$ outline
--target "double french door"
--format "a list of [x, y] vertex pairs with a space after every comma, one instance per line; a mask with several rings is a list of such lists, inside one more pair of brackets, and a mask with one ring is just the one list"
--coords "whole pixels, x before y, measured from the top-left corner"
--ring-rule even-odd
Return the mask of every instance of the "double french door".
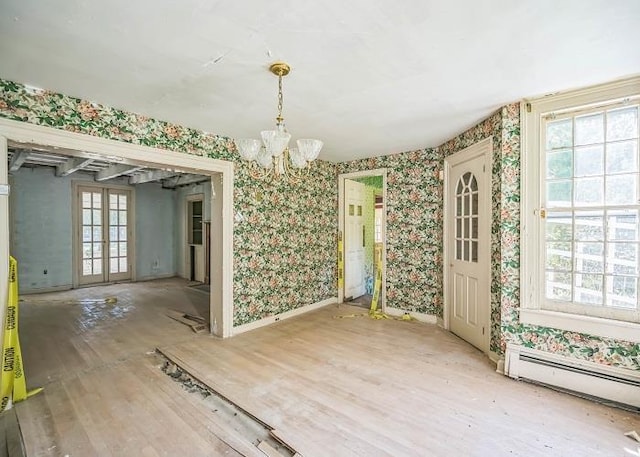
[[77, 204], [78, 224], [77, 251], [78, 284], [83, 285], [128, 280], [132, 278], [131, 251], [131, 237], [132, 233], [131, 212], [131, 191], [117, 188], [90, 186], [77, 186]]

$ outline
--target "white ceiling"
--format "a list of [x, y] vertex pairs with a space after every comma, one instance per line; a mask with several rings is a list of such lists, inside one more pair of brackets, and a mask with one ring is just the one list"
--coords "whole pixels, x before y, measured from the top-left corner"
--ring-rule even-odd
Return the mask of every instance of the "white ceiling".
[[286, 60], [293, 70], [284, 81], [284, 117], [293, 138], [321, 138], [326, 144], [319, 158], [340, 161], [436, 146], [473, 125], [502, 105], [526, 97], [596, 83], [640, 73], [640, 0], [324, 0], [181, 0], [126, 0], [90, 1], [0, 0], [0, 77], [33, 85], [233, 138], [260, 136], [258, 131], [272, 128], [276, 112], [277, 79], [266, 70], [273, 60]]

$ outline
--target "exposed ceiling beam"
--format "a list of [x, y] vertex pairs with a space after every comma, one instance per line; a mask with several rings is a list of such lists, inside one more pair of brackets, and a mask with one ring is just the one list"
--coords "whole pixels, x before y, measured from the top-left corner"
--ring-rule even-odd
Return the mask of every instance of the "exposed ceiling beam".
[[178, 173], [169, 171], [162, 170], [155, 170], [147, 172], [129, 177], [129, 184], [131, 185], [140, 184], [157, 181], [173, 177]]
[[67, 176], [77, 171], [86, 167], [95, 161], [94, 159], [80, 158], [70, 158], [65, 162], [61, 164], [56, 167], [56, 176], [61, 177]]
[[9, 172], [15, 172], [19, 170], [22, 165], [27, 159], [30, 154], [26, 151], [22, 150], [18, 150], [13, 153], [11, 160], [9, 164]]
[[186, 174], [183, 174], [167, 179], [163, 180], [162, 184], [164, 188], [174, 188], [180, 186], [195, 184], [202, 182], [208, 181], [212, 178], [209, 176]]
[[95, 177], [95, 181], [103, 181], [115, 178], [123, 175], [127, 173], [134, 172], [139, 170], [145, 168], [144, 166], [136, 166], [117, 164], [119, 165], [113, 165], [98, 172]]

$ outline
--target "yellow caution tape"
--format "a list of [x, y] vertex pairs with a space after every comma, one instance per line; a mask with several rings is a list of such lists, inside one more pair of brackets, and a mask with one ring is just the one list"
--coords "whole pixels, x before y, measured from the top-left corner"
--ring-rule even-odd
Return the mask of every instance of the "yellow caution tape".
[[6, 306], [6, 313], [2, 357], [2, 373], [0, 379], [0, 392], [1, 398], [0, 407], [0, 411], [4, 411], [8, 406], [10, 401], [15, 402], [21, 401], [42, 391], [42, 388], [38, 388], [31, 391], [27, 392], [18, 333], [18, 285], [17, 262], [12, 256], [9, 260], [9, 288]]
[[344, 266], [343, 247], [343, 243], [342, 232], [339, 232], [338, 235], [337, 251], [338, 263], [337, 270], [338, 277], [337, 286], [339, 290], [343, 288], [344, 282]]

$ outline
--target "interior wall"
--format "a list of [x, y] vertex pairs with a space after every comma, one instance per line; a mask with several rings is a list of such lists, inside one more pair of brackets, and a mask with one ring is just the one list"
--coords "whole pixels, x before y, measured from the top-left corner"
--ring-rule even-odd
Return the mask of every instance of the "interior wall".
[[0, 79], [0, 116], [13, 120], [67, 130], [114, 140], [127, 142], [236, 162], [234, 181], [234, 325], [243, 324], [337, 296], [336, 263], [337, 237], [337, 192], [336, 165], [327, 162], [315, 161], [310, 171], [310, 176], [299, 183], [260, 181], [250, 177], [250, 166], [241, 160], [231, 139], [203, 132], [53, 92], [29, 88], [19, 83]]
[[442, 270], [435, 267], [442, 264], [442, 232], [441, 228], [442, 210], [442, 188], [438, 177], [442, 166], [442, 161], [436, 149], [425, 149], [410, 152], [346, 162], [338, 164], [338, 173], [345, 173], [383, 168], [387, 168], [386, 237], [387, 261], [386, 266], [387, 306], [400, 309], [433, 315], [442, 316]]
[[[54, 167], [23, 167], [11, 175], [12, 191], [10, 195], [11, 219], [10, 251], [18, 261], [20, 293], [26, 293], [71, 288], [73, 283], [72, 181], [94, 182], [93, 175], [77, 172], [65, 177], [56, 177]], [[173, 247], [173, 230], [174, 208], [172, 190], [163, 190], [158, 184], [144, 184], [135, 187], [136, 279], [148, 279], [175, 275]], [[126, 179], [108, 181], [113, 184], [126, 185]]]
[[364, 239], [365, 245], [365, 275], [366, 293], [373, 294], [374, 270], [375, 225], [375, 201], [376, 195], [380, 195], [382, 191], [382, 176], [371, 176], [373, 177], [356, 178], [353, 180], [365, 184], [365, 204], [363, 210], [363, 215], [365, 230], [365, 235]]
[[143, 183], [135, 186], [136, 236], [136, 280], [142, 280], [174, 276], [177, 270], [175, 258], [175, 246], [173, 242], [177, 228], [175, 203], [176, 197], [176, 192], [170, 189], [163, 189], [161, 183]]

